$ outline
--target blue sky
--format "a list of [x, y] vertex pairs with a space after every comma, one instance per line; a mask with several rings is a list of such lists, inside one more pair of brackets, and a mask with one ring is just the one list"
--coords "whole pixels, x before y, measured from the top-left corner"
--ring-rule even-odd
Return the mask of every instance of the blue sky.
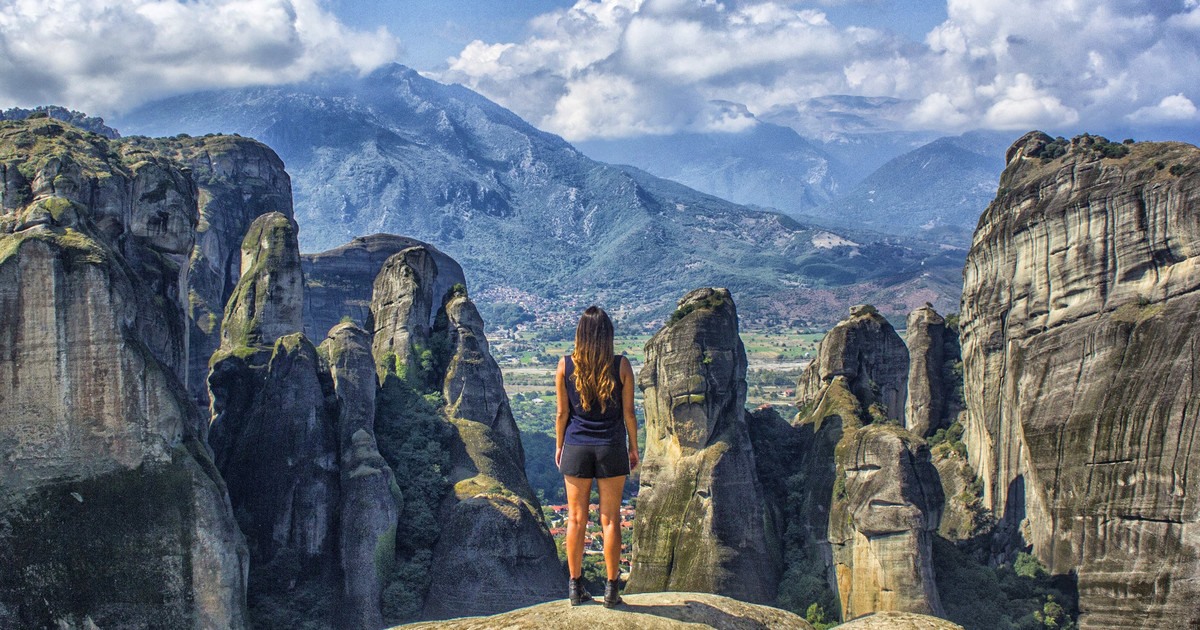
[[118, 114], [151, 99], [197, 90], [295, 82], [326, 73], [365, 73], [388, 62], [403, 62], [440, 81], [466, 85], [516, 112], [534, 125], [573, 140], [691, 132], [736, 132], [764, 119], [807, 121], [828, 95], [887, 97], [891, 106], [871, 114], [892, 128], [958, 132], [971, 129], [1081, 131], [1163, 137], [1200, 126], [1200, 0], [922, 0], [586, 0], [566, 1], [303, 0], [1, 0], [0, 5], [0, 107], [55, 103], [101, 115]]

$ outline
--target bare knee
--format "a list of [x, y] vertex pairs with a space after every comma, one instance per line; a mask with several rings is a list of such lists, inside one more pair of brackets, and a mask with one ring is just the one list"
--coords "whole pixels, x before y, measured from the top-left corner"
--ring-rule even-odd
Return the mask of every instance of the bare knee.
[[600, 516], [601, 527], [607, 528], [619, 523], [619, 514], [615, 513], [606, 513], [602, 512]]
[[581, 511], [578, 510], [572, 511], [568, 514], [568, 522], [578, 528], [582, 529], [586, 528], [588, 521], [588, 515], [586, 511]]

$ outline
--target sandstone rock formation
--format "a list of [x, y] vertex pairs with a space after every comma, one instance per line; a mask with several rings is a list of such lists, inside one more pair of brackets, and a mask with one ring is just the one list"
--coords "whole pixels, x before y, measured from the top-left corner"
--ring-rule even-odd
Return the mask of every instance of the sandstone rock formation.
[[962, 630], [962, 626], [946, 620], [931, 616], [905, 612], [888, 611], [876, 613], [836, 626], [846, 630]]
[[44, 118], [0, 125], [0, 452], [0, 627], [45, 627], [95, 624], [101, 627], [245, 627], [245, 544], [235, 524], [224, 486], [202, 437], [204, 421], [187, 396], [186, 271], [196, 229], [196, 188], [187, 173], [169, 159]]
[[1189, 627], [1200, 623], [1200, 544], [1193, 533], [1200, 518], [1200, 478], [1187, 472], [1200, 463], [1200, 448], [1192, 438], [1200, 421], [1200, 397], [1195, 390], [1200, 363], [1196, 334], [1200, 295], [1200, 149], [1180, 143], [1111, 144], [1101, 138], [1084, 135], [1062, 143], [1034, 131], [1011, 146], [997, 197], [981, 218], [967, 261], [962, 307], [962, 338], [968, 415], [965, 438], [972, 464], [984, 479], [984, 501], [997, 517], [1028, 543], [1053, 574], [1077, 572], [1082, 628]]
[[943, 421], [947, 419], [946, 383], [943, 374], [947, 358], [944, 351], [946, 332], [946, 321], [929, 304], [910, 313], [907, 320], [906, 344], [910, 359], [905, 417], [906, 427], [914, 434], [924, 437], [943, 427]]
[[919, 437], [894, 425], [872, 424], [849, 432], [838, 445], [836, 452], [837, 469], [845, 481], [835, 487], [830, 513], [829, 539], [832, 545], [838, 589], [844, 619], [852, 619], [875, 611], [901, 611], [937, 615], [943, 614], [932, 569], [932, 537], [939, 526], [943, 497], [937, 472], [930, 461], [929, 449]]
[[[239, 247], [252, 221], [267, 212], [278, 212], [289, 218], [293, 216], [290, 180], [279, 157], [267, 146], [252, 139], [234, 136], [187, 137], [182, 135], [171, 138], [130, 138], [127, 142], [138, 149], [168, 156], [188, 169], [197, 189], [198, 220], [195, 242], [188, 263], [189, 370], [187, 383], [190, 394], [203, 409], [208, 406], [207, 376], [209, 359], [219, 345], [219, 330], [224, 308], [241, 275]], [[155, 195], [154, 189], [145, 194]]]
[[[597, 604], [572, 607], [564, 600], [547, 603], [489, 617], [475, 617], [406, 625], [410, 630], [489, 630], [495, 628], [554, 630], [572, 630], [579, 628], [622, 630], [632, 629], [663, 630], [710, 628], [733, 630], [811, 630], [812, 626], [802, 618], [786, 611], [707, 593], [669, 592], [624, 595], [625, 605], [611, 610]], [[929, 628], [938, 630], [956, 628], [954, 624], [944, 623], [940, 626], [896, 626], [900, 628]]]
[[[407, 248], [421, 246], [430, 252], [438, 270], [432, 294], [443, 297], [455, 284], [465, 284], [463, 271], [456, 261], [433, 246], [415, 239], [391, 234], [376, 234], [357, 238], [344, 245], [325, 252], [300, 255], [306, 284], [304, 313], [306, 334], [312, 338], [322, 336], [345, 316], [364, 328], [369, 316], [373, 285], [385, 261], [394, 254]], [[430, 316], [437, 316], [435, 308]]]
[[[525, 476], [523, 452], [498, 366], [490, 354], [480, 315], [458, 282], [445, 290], [437, 257], [429, 247], [406, 248], [387, 259], [375, 282], [369, 323], [374, 330], [373, 352], [383, 388], [410, 387], [421, 393], [439, 394], [446, 405], [441, 411], [450, 425], [448, 481], [453, 487], [439, 509], [440, 532], [434, 549], [424, 615], [430, 619], [465, 614], [491, 614], [560, 597], [566, 579], [536, 499]], [[381, 417], [378, 421], [386, 425], [403, 424], [404, 418]], [[451, 278], [458, 278], [462, 272], [452, 265]]]
[[889, 322], [872, 305], [858, 305], [850, 308], [850, 316], [830, 330], [820, 345], [817, 356], [802, 375], [797, 387], [797, 404], [803, 408], [818, 404], [821, 393], [831, 380], [839, 376], [844, 376], [851, 391], [871, 416], [903, 421], [904, 415], [909, 367], [908, 350]]
[[773, 601], [780, 571], [778, 543], [769, 546], [767, 516], [745, 418], [746, 356], [738, 331], [736, 308], [727, 289], [698, 289], [684, 296], [669, 323], [646, 344], [646, 363], [639, 376], [639, 387], [645, 392], [646, 439], [628, 592], [677, 591], [704, 591], [757, 602]]
[[[801, 377], [798, 391], [800, 411], [794, 422], [801, 431], [805, 480], [808, 487], [804, 503], [812, 521], [807, 524], [816, 543], [829, 546], [822, 554], [832, 571], [829, 575], [845, 621], [873, 612], [893, 610], [937, 615], [942, 612], [932, 570], [932, 538], [939, 525], [944, 497], [925, 441], [898, 425], [900, 418], [893, 412], [898, 396], [901, 404], [908, 370], [908, 352], [888, 322], [868, 305], [852, 307], [850, 317], [837, 325], [821, 342], [817, 357]], [[824, 530], [825, 542], [816, 538]]]
[[228, 483], [234, 511], [251, 547], [250, 599], [255, 625], [272, 627], [288, 625], [286, 613], [299, 614], [316, 622], [348, 628], [377, 628], [383, 625], [381, 602], [384, 578], [392, 566], [401, 493], [374, 440], [376, 377], [368, 333], [352, 324], [336, 325], [318, 351], [302, 332], [303, 281], [294, 222], [280, 213], [268, 213], [253, 221], [242, 245], [242, 276], [226, 307], [221, 329], [222, 344], [214, 356], [209, 382], [213, 415], [210, 439], [218, 467]]

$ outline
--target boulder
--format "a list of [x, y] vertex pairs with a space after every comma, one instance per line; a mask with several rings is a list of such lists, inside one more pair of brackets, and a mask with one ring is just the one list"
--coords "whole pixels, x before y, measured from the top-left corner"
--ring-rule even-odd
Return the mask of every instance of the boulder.
[[756, 602], [774, 601], [781, 566], [777, 540], [769, 548], [767, 515], [745, 417], [746, 355], [738, 331], [736, 308], [727, 289], [699, 289], [686, 294], [668, 323], [646, 343], [646, 362], [637, 382], [645, 394], [646, 436], [634, 533], [631, 574], [627, 588], [628, 592], [681, 591], [709, 592]]
[[905, 416], [906, 427], [914, 434], [925, 437], [948, 424], [947, 394], [944, 374], [947, 359], [945, 349], [947, 331], [945, 319], [934, 310], [930, 304], [910, 312], [907, 321], [906, 345], [910, 359]]

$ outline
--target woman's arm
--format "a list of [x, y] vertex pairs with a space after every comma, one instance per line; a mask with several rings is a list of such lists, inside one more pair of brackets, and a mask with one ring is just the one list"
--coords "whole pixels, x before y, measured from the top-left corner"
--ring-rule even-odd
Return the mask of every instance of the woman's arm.
[[555, 427], [556, 431], [556, 445], [555, 462], [556, 466], [560, 466], [566, 428], [569, 416], [569, 403], [565, 380], [565, 356], [558, 363], [555, 377], [556, 387], [557, 410]]
[[637, 422], [634, 407], [634, 377], [631, 365], [627, 358], [622, 355], [620, 371], [622, 390], [622, 407], [628, 438], [628, 447], [631, 472], [638, 466], [640, 459], [638, 453]]

